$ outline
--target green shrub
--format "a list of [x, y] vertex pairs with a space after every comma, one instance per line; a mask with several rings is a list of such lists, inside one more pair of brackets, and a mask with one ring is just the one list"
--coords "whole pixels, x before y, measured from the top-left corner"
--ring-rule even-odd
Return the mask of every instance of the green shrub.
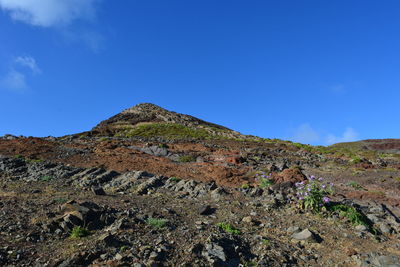
[[273, 181], [265, 178], [261, 178], [260, 181], [259, 187], [261, 188], [265, 188], [269, 187], [274, 184]]
[[79, 226], [75, 226], [72, 230], [70, 236], [72, 238], [80, 238], [88, 236], [92, 233], [87, 229], [83, 227]]
[[242, 184], [241, 188], [245, 189], [249, 189], [250, 187], [250, 185], [246, 183], [244, 184]]
[[362, 158], [358, 156], [353, 156], [352, 155], [351, 160], [350, 162], [354, 164], [357, 164], [362, 162]]
[[350, 222], [351, 224], [355, 225], [359, 225], [370, 226], [370, 223], [367, 217], [361, 213], [357, 211], [357, 209], [348, 205], [342, 204], [330, 204], [332, 205], [328, 205], [328, 210], [332, 212], [340, 214], [339, 215], [339, 216], [347, 218]]
[[68, 200], [65, 198], [55, 198], [54, 201], [59, 204], [63, 204], [67, 202]]
[[165, 219], [151, 218], [151, 217], [147, 219], [146, 222], [148, 224], [155, 228], [160, 229], [162, 229], [166, 227], [168, 222], [169, 221]]
[[176, 177], [172, 177], [171, 176], [170, 181], [174, 182], [178, 182], [182, 180], [181, 178]]
[[196, 158], [194, 156], [190, 155], [183, 155], [179, 157], [178, 160], [180, 162], [192, 162], [196, 161]]
[[115, 135], [118, 137], [146, 137], [144, 138], [162, 137], [171, 140], [187, 139], [189, 138], [198, 139], [202, 139], [217, 138], [216, 136], [212, 136], [207, 130], [202, 129], [192, 128], [182, 125], [170, 123], [150, 123], [148, 124], [138, 125], [134, 127], [129, 126], [124, 129]]
[[266, 188], [271, 186], [272, 184], [273, 186], [273, 181], [269, 178], [271, 178], [271, 175], [267, 175], [266, 172], [262, 171], [261, 172], [257, 172], [255, 175], [255, 180], [258, 181], [259, 187], [262, 188]]
[[54, 179], [54, 177], [47, 175], [46, 176], [42, 176], [40, 179], [40, 181], [42, 181], [46, 182], [50, 181]]
[[298, 200], [301, 208], [312, 211], [317, 213], [320, 212], [321, 208], [329, 204], [331, 200], [328, 196], [333, 192], [333, 183], [325, 183], [323, 178], [316, 179], [314, 176], [310, 176], [307, 183], [301, 182], [295, 184], [297, 192]]
[[262, 240], [261, 240], [263, 244], [268, 246], [269, 244], [270, 246], [271, 241], [270, 240], [266, 238], [262, 238]]
[[347, 185], [354, 188], [358, 190], [363, 190], [364, 188], [356, 182], [352, 181], [351, 181], [347, 183]]
[[217, 226], [226, 232], [234, 235], [240, 235], [241, 233], [241, 231], [235, 228], [230, 224], [228, 223], [220, 222], [222, 223], [218, 223]]

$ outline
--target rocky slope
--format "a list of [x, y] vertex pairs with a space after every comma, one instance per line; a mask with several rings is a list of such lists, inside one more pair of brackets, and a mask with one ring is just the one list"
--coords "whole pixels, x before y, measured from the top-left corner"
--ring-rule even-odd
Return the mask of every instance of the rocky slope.
[[246, 138], [246, 136], [222, 126], [201, 120], [191, 116], [169, 111], [151, 103], [143, 103], [127, 109], [116, 115], [102, 122], [91, 130], [92, 135], [118, 136], [123, 137], [127, 136], [131, 137], [145, 135], [146, 132], [153, 131], [152, 134], [156, 137], [160, 134], [165, 134], [167, 130], [176, 132], [177, 137], [184, 137], [182, 136], [201, 138], [219, 137], [230, 138]]
[[370, 139], [368, 140], [364, 140], [356, 142], [340, 143], [332, 145], [332, 147], [340, 148], [344, 148], [358, 150], [362, 150], [366, 151], [370, 150], [375, 151], [382, 153], [387, 153], [400, 154], [400, 139]]
[[[357, 148], [341, 144], [337, 147], [315, 147], [278, 140], [264, 139], [241, 135], [226, 128], [188, 116], [168, 111], [151, 104], [141, 104], [125, 111], [101, 123], [89, 132], [57, 138], [42, 138], [6, 136], [0, 138], [0, 266], [333, 266], [400, 266], [400, 162], [398, 154]], [[312, 174], [324, 178], [324, 184], [334, 183], [334, 191], [330, 196], [333, 200], [317, 213], [301, 208], [295, 183], [309, 180]]]

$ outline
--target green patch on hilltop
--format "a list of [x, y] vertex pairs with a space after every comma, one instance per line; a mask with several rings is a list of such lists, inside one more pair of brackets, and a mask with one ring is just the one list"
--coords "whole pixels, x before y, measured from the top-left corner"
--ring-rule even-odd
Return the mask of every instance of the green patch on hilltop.
[[205, 129], [192, 128], [187, 126], [171, 123], [149, 123], [147, 124], [137, 125], [133, 127], [131, 126], [127, 126], [122, 129], [114, 136], [120, 137], [124, 137], [128, 138], [137, 137], [153, 138], [160, 137], [171, 140], [188, 139], [224, 139], [224, 137], [215, 135], [212, 134]]
[[207, 130], [201, 129], [191, 128], [183, 125], [170, 123], [150, 123], [148, 124], [144, 124], [133, 127], [127, 127], [122, 130], [115, 135], [118, 137], [124, 137], [128, 138], [137, 137], [153, 138], [158, 137], [162, 137], [170, 140], [189, 139], [187, 138], [198, 139], [206, 139], [219, 138], [211, 134]]

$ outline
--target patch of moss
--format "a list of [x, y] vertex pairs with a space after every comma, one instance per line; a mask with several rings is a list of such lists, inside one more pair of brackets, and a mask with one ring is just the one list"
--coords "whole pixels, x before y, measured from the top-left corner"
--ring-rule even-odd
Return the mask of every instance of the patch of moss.
[[180, 162], [192, 162], [196, 161], [196, 158], [194, 156], [190, 155], [183, 155], [179, 157], [178, 160]]
[[151, 218], [151, 217], [147, 219], [146, 222], [148, 224], [155, 228], [160, 229], [162, 229], [166, 227], [168, 222], [169, 221], [165, 219]]
[[80, 238], [88, 236], [92, 233], [87, 229], [83, 227], [79, 226], [75, 226], [72, 230], [70, 236], [72, 238]]
[[240, 235], [241, 233], [241, 231], [235, 228], [230, 224], [228, 223], [220, 222], [222, 223], [218, 223], [217, 226], [226, 232], [234, 235]]
[[48, 182], [54, 179], [54, 177], [53, 176], [45, 175], [46, 176], [42, 176], [40, 179], [40, 181]]
[[134, 137], [143, 137], [148, 138], [161, 137], [172, 140], [187, 139], [187, 138], [200, 139], [204, 139], [219, 138], [210, 134], [207, 130], [201, 129], [192, 128], [182, 125], [170, 123], [150, 123], [136, 126], [132, 128], [131, 127], [127, 127], [120, 132], [115, 135], [118, 137], [125, 137], [129, 138]]
[[328, 210], [334, 213], [338, 213], [340, 217], [341, 216], [347, 218], [351, 224], [356, 225], [363, 225], [369, 227], [371, 227], [372, 224], [366, 216], [360, 212], [354, 207], [348, 206], [350, 205], [340, 204], [330, 204], [332, 205], [328, 205]]

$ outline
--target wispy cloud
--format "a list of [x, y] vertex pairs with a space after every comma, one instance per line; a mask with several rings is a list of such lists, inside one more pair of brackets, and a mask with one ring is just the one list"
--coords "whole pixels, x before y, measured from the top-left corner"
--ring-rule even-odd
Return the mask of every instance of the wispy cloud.
[[0, 77], [0, 89], [5, 90], [16, 92], [23, 92], [30, 88], [27, 83], [27, 76], [32, 75], [37, 75], [42, 73], [34, 58], [30, 56], [21, 56], [17, 57], [10, 63], [8, 71], [6, 74]]
[[295, 131], [295, 132], [292, 138], [290, 139], [296, 142], [308, 144], [312, 144], [317, 142], [320, 141], [320, 136], [317, 131], [316, 131], [308, 124], [307, 123], [300, 125]]
[[33, 57], [29, 56], [21, 56], [19, 57], [18, 57], [14, 60], [15, 64], [25, 67], [29, 68], [32, 72], [34, 74], [40, 74], [41, 72], [41, 71], [37, 64], [35, 59]]
[[1, 78], [0, 79], [0, 89], [7, 90], [15, 92], [21, 92], [25, 91], [29, 88], [27, 84], [25, 74], [22, 73], [14, 70], [10, 70], [6, 75]]
[[93, 30], [90, 26], [83, 24], [76, 24], [75, 21], [85, 21], [94, 22], [96, 17], [96, 13], [98, 5], [102, 0], [0, 0], [0, 8], [10, 15], [13, 20], [22, 22], [31, 25], [39, 27], [56, 29], [59, 34], [63, 37], [67, 43], [81, 43], [87, 46], [95, 53], [102, 51], [105, 47], [104, 42], [104, 37], [100, 32]]
[[81, 19], [92, 20], [95, 16], [95, 5], [98, 0], [23, 0], [0, 0], [0, 7], [10, 14], [11, 18], [17, 21], [21, 21], [36, 26], [46, 27], [63, 26], [70, 24], [73, 20]]
[[304, 123], [295, 129], [294, 134], [289, 139], [296, 142], [307, 144], [317, 144], [330, 145], [336, 143], [345, 142], [349, 142], [358, 140], [359, 135], [352, 127], [347, 127], [341, 135], [337, 136], [331, 133], [325, 134], [321, 131], [314, 129], [309, 123]]
[[348, 127], [340, 137], [339, 135], [339, 137], [332, 134], [329, 134], [326, 139], [326, 142], [328, 145], [336, 143], [345, 142], [357, 141], [359, 135], [358, 134], [353, 128], [349, 127]]

